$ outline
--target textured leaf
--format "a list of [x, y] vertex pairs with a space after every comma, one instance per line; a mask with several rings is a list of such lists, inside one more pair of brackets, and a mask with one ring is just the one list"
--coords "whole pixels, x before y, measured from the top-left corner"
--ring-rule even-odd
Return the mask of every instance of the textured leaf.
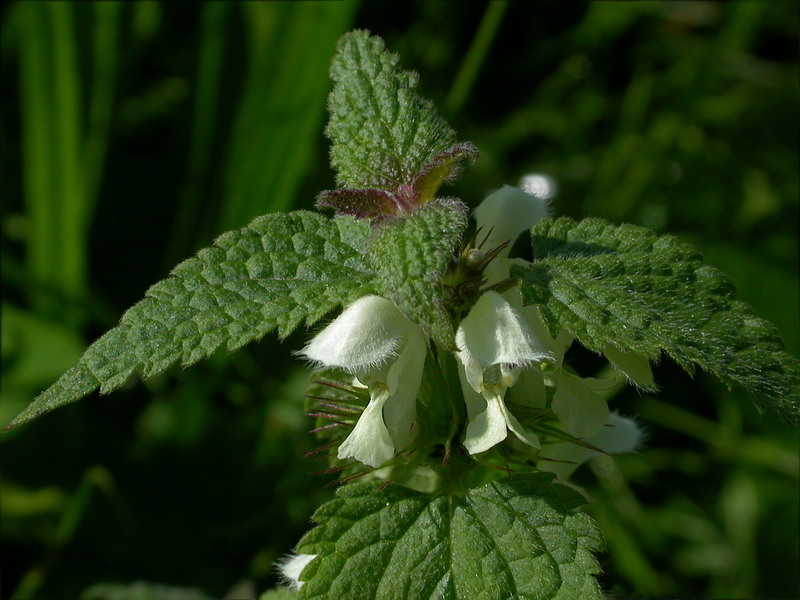
[[456, 180], [460, 174], [462, 164], [465, 158], [473, 162], [478, 158], [478, 149], [470, 142], [462, 142], [438, 154], [422, 168], [415, 178], [412, 186], [413, 190], [414, 202], [421, 205], [426, 203], [433, 199], [436, 193], [443, 182]]
[[333, 165], [337, 170], [339, 185], [351, 188], [375, 188], [395, 192], [403, 185], [410, 185], [417, 174], [441, 153], [455, 145], [455, 133], [438, 114], [431, 102], [416, 94], [417, 75], [399, 69], [397, 55], [387, 52], [383, 41], [365, 31], [353, 31], [340, 39], [331, 69], [334, 87], [329, 100], [330, 121], [326, 133], [332, 141], [331, 157]]
[[372, 275], [363, 258], [364, 245], [369, 229], [368, 224], [345, 217], [331, 220], [314, 213], [299, 211], [294, 213], [267, 215], [256, 219], [248, 227], [221, 235], [213, 245], [177, 266], [170, 277], [150, 287], [145, 298], [126, 312], [118, 325], [90, 346], [76, 365], [32, 402], [9, 426], [19, 425], [61, 405], [77, 400], [99, 387], [103, 394], [119, 386], [139, 367], [145, 378], [158, 374], [179, 360], [186, 366], [210, 355], [222, 345], [233, 351], [277, 328], [280, 336], [286, 336], [303, 321], [309, 326], [340, 304], [348, 304], [371, 290]]
[[435, 201], [414, 212], [410, 217], [389, 222], [379, 229], [369, 244], [368, 257], [383, 286], [381, 292], [385, 294], [413, 321], [419, 323], [432, 338], [449, 348], [454, 346], [452, 324], [442, 301], [444, 293], [442, 278], [455, 252], [467, 223], [466, 208], [458, 201]]
[[789, 422], [800, 425], [800, 362], [787, 353], [775, 327], [755, 315], [749, 306], [737, 299], [733, 284], [723, 272], [706, 264], [697, 250], [671, 236], [659, 236], [648, 229], [632, 225], [613, 225], [599, 219], [587, 219], [579, 222], [566, 218], [541, 220], [532, 230], [534, 262], [531, 268], [514, 267], [511, 274], [521, 279], [522, 296], [526, 304], [538, 304], [551, 333], [563, 325], [585, 346], [600, 353], [607, 342], [623, 350], [632, 350], [656, 361], [663, 351], [692, 374], [696, 364], [729, 384], [738, 383], [750, 392], [760, 406], [770, 406]]
[[525, 599], [550, 600], [599, 600], [601, 591], [593, 575], [601, 570], [591, 552], [603, 550], [602, 536], [592, 518], [574, 510], [586, 502], [577, 491], [553, 481], [553, 474], [537, 473], [501, 480], [462, 495], [433, 496], [392, 485], [382, 489], [382, 482], [359, 483], [340, 488], [335, 499], [321, 507], [312, 518], [318, 525], [299, 542], [298, 553], [317, 555], [300, 576], [306, 582], [297, 597], [306, 600], [340, 598], [388, 600], [450, 599], [454, 600]]
[[320, 193], [316, 204], [317, 208], [334, 208], [338, 214], [350, 215], [359, 218], [368, 218], [372, 219], [395, 214], [398, 208], [393, 195], [386, 191], [372, 188], [362, 189], [340, 188], [335, 190], [327, 190]]

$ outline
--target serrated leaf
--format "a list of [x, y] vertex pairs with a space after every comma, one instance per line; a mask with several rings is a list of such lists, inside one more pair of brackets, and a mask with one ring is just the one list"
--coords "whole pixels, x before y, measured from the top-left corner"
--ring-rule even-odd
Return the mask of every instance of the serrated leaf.
[[341, 304], [347, 304], [370, 292], [373, 276], [363, 257], [364, 247], [369, 231], [369, 224], [344, 217], [331, 220], [315, 213], [299, 211], [293, 213], [268, 215], [255, 219], [247, 228], [222, 234], [213, 245], [177, 266], [170, 277], [150, 287], [144, 299], [125, 312], [119, 324], [91, 345], [76, 365], [33, 401], [8, 427], [19, 425], [64, 404], [77, 400], [98, 388], [104, 393], [118, 387], [138, 368], [146, 378], [161, 373], [179, 359], [185, 367], [209, 356], [222, 345], [233, 351], [277, 328], [280, 336], [285, 337], [302, 322], [310, 325]]
[[457, 247], [467, 223], [466, 208], [460, 202], [439, 200], [420, 208], [407, 218], [388, 222], [378, 229], [368, 246], [368, 258], [382, 285], [381, 292], [391, 299], [411, 320], [420, 324], [429, 336], [449, 349], [453, 347], [453, 326], [443, 304], [444, 292], [442, 278]]
[[397, 55], [388, 52], [381, 38], [370, 36], [367, 31], [354, 31], [340, 38], [331, 70], [334, 87], [329, 99], [330, 120], [326, 132], [332, 141], [331, 160], [338, 173], [339, 185], [350, 188], [374, 188], [395, 192], [405, 185], [411, 185], [416, 175], [438, 155], [455, 145], [455, 133], [439, 115], [431, 102], [416, 94], [417, 74], [400, 70]]
[[606, 343], [657, 360], [663, 351], [691, 374], [695, 364], [726, 381], [743, 386], [760, 405], [772, 407], [787, 421], [800, 426], [800, 362], [787, 353], [775, 327], [755, 315], [749, 306], [737, 299], [733, 284], [723, 272], [706, 264], [697, 249], [670, 236], [659, 236], [649, 229], [632, 225], [614, 225], [600, 219], [588, 219], [578, 222], [568, 218], [542, 220], [531, 230], [534, 262], [530, 268], [512, 267], [512, 275], [520, 279], [524, 303], [538, 305], [551, 333], [562, 327], [569, 329], [583, 346], [601, 353]]
[[536, 473], [500, 480], [462, 495], [432, 496], [389, 484], [384, 490], [382, 482], [359, 483], [340, 488], [335, 499], [321, 507], [312, 518], [318, 525], [300, 541], [299, 553], [317, 555], [300, 576], [305, 583], [297, 596], [302, 599], [356, 598], [360, 600], [487, 600], [492, 599], [593, 600], [602, 598], [594, 576], [600, 569], [592, 553], [603, 550], [602, 534], [590, 516], [574, 510], [586, 502], [574, 489], [554, 482], [553, 474]]

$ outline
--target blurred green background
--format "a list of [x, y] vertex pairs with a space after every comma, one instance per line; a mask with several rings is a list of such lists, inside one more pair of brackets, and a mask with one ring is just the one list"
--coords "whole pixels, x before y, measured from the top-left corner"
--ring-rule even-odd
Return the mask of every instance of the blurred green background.
[[[697, 244], [709, 262], [730, 273], [744, 299], [780, 328], [792, 353], [800, 353], [798, 317], [798, 4], [794, 2], [461, 2], [434, 0], [389, 3], [345, 2], [13, 2], [2, 5], [2, 257], [2, 422], [7, 422], [175, 264], [222, 233], [264, 213], [312, 207], [317, 192], [334, 187], [324, 134], [327, 70], [337, 37], [353, 27], [370, 28], [420, 76], [422, 93], [435, 101], [463, 138], [475, 141], [483, 156], [449, 192], [475, 206], [487, 192], [535, 172], [557, 182], [556, 213], [639, 223]], [[200, 589], [212, 597], [248, 597], [275, 585], [274, 561], [297, 543], [313, 510], [334, 492], [327, 477], [308, 473], [323, 466], [299, 455], [315, 446], [302, 407], [307, 371], [291, 354], [308, 336], [301, 330], [281, 344], [271, 336], [249, 347], [102, 397], [93, 396], [0, 437], [3, 597], [70, 599], [94, 583], [142, 580]], [[630, 390], [614, 399], [615, 408], [639, 418], [649, 435], [642, 452], [583, 467], [576, 473], [608, 538], [602, 583], [614, 598], [790, 598], [798, 590], [798, 433], [768, 414], [760, 418], [743, 392], [729, 391], [702, 373], [692, 379], [667, 360], [655, 370], [663, 391], [657, 398]], [[589, 371], [599, 365], [595, 357], [576, 352], [574, 364]]]

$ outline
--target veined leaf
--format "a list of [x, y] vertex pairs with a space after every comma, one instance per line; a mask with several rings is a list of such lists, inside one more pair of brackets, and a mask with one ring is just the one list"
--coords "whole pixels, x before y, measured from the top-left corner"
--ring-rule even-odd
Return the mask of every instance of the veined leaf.
[[524, 303], [538, 305], [551, 332], [565, 326], [587, 348], [601, 353], [606, 344], [633, 351], [655, 361], [664, 352], [691, 374], [696, 364], [726, 382], [742, 385], [761, 407], [770, 406], [789, 422], [800, 425], [800, 361], [787, 353], [775, 326], [755, 315], [749, 306], [737, 298], [732, 282], [723, 272], [706, 264], [697, 250], [671, 236], [659, 236], [649, 229], [632, 225], [614, 225], [600, 219], [586, 219], [580, 222], [567, 218], [541, 220], [532, 230], [534, 262], [530, 268], [514, 266], [511, 275], [520, 278]]
[[222, 234], [213, 245], [177, 266], [169, 277], [151, 287], [143, 300], [125, 312], [119, 324], [90, 346], [76, 365], [33, 401], [8, 427], [19, 425], [60, 406], [79, 399], [99, 387], [105, 393], [119, 386], [138, 368], [145, 378], [160, 373], [179, 359], [185, 367], [207, 357], [221, 346], [233, 351], [277, 328], [283, 338], [302, 322], [310, 325], [341, 304], [347, 304], [370, 291], [373, 276], [363, 257], [364, 246], [369, 230], [368, 224], [345, 217], [330, 220], [316, 213], [298, 211], [293, 213], [268, 215], [255, 219], [247, 228]]
[[417, 210], [407, 218], [390, 221], [377, 227], [377, 231], [368, 246], [368, 257], [383, 286], [381, 290], [388, 297], [413, 321], [418, 322], [431, 337], [448, 348], [454, 347], [453, 326], [442, 302], [444, 294], [442, 278], [455, 252], [467, 223], [466, 207], [458, 201], [446, 201], [440, 200], [428, 204]]
[[455, 145], [455, 133], [438, 113], [431, 102], [418, 96], [415, 90], [417, 83], [417, 74], [400, 70], [397, 55], [388, 52], [382, 40], [364, 31], [354, 31], [341, 37], [331, 71], [335, 86], [329, 99], [330, 121], [326, 132], [332, 141], [331, 156], [333, 166], [337, 169], [339, 185], [349, 188], [373, 188], [395, 192], [405, 185], [411, 185], [418, 174], [439, 155]]
[[300, 542], [297, 552], [316, 556], [302, 572], [299, 599], [357, 598], [361, 600], [421, 600], [425, 599], [480, 600], [518, 598], [549, 600], [599, 600], [602, 596], [594, 576], [600, 569], [592, 553], [603, 549], [602, 535], [588, 514], [573, 511], [586, 502], [574, 489], [554, 482], [552, 473], [520, 474], [459, 495], [432, 496], [401, 487], [375, 482], [353, 484], [339, 489], [336, 499], [322, 506], [312, 517], [317, 524]]

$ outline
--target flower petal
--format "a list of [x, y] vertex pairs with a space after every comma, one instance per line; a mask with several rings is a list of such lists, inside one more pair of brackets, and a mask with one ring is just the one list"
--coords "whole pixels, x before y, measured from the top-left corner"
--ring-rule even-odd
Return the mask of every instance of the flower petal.
[[534, 434], [526, 431], [513, 414], [510, 413], [503, 400], [499, 398], [499, 403], [505, 417], [508, 429], [522, 442], [537, 449], [541, 447], [538, 437]]
[[646, 357], [631, 351], [624, 351], [611, 344], [607, 344], [603, 349], [604, 356], [611, 362], [614, 367], [620, 371], [633, 383], [640, 388], [649, 391], [657, 391], [658, 386], [655, 384], [649, 360]]
[[428, 349], [426, 337], [419, 326], [414, 325], [407, 333], [407, 338], [397, 360], [390, 366], [386, 379], [390, 396], [383, 409], [384, 420], [397, 451], [406, 447], [414, 438], [416, 434], [413, 427], [416, 419], [416, 402], [422, 380]]
[[[599, 434], [583, 441], [607, 453], [626, 453], [635, 451], [641, 441], [643, 433], [634, 420], [622, 416], [614, 411], [609, 417], [607, 424]], [[546, 445], [539, 453], [540, 459], [551, 459], [538, 461], [537, 465], [539, 469], [554, 473], [561, 479], [566, 479], [576, 470], [579, 465], [591, 458], [602, 455], [600, 453], [587, 447], [568, 442], [550, 445]]]
[[469, 454], [477, 454], [488, 450], [505, 439], [509, 433], [503, 407], [501, 407], [502, 401], [496, 398], [487, 398], [487, 408], [476, 416], [474, 420], [470, 421], [467, 428], [464, 445]]
[[590, 385], [583, 382], [581, 378], [575, 376], [563, 370], [558, 379], [558, 386], [552, 400], [552, 409], [564, 426], [566, 432], [578, 438], [588, 438], [599, 434], [607, 423], [609, 416], [609, 409], [606, 401], [601, 398]]
[[323, 330], [314, 337], [300, 353], [316, 363], [328, 367], [340, 367], [353, 372], [378, 366], [395, 353], [404, 333], [416, 325], [410, 321], [387, 299], [377, 296], [366, 296], [357, 300], [349, 306]]
[[536, 448], [540, 448], [539, 440], [534, 434], [527, 432], [506, 406], [501, 394], [492, 389], [484, 393], [486, 404], [486, 409], [478, 414], [468, 425], [464, 442], [464, 446], [470, 454], [477, 454], [488, 450], [497, 444], [505, 440], [509, 430], [524, 443]]
[[[535, 305], [524, 305], [519, 287], [514, 287], [502, 295], [516, 311], [520, 314], [534, 336], [545, 350], [556, 359], [552, 363], [555, 368], [560, 366], [564, 355], [571, 345], [574, 338], [565, 328], [561, 329], [555, 338], [551, 337], [549, 330], [542, 319], [540, 309]], [[520, 259], [506, 259], [505, 263], [526, 263]]]
[[488, 251], [508, 241], [509, 245], [499, 256], [507, 256], [516, 238], [523, 232], [529, 229], [538, 221], [549, 216], [549, 210], [547, 202], [541, 198], [527, 193], [517, 188], [506, 185], [487, 196], [481, 204], [475, 209], [474, 214], [478, 227], [482, 227], [481, 236], [486, 235], [487, 239], [483, 244], [483, 248]]
[[298, 589], [303, 586], [305, 582], [300, 581], [299, 578], [304, 568], [318, 555], [298, 554], [280, 560], [278, 566], [281, 575], [287, 585], [294, 589]]
[[389, 397], [388, 389], [383, 384], [375, 387], [375, 393], [371, 390], [371, 400], [360, 416], [353, 430], [338, 449], [338, 459], [353, 458], [376, 469], [395, 455], [395, 449], [391, 436], [384, 422], [383, 407]]
[[521, 317], [499, 293], [487, 290], [478, 300], [459, 326], [456, 336], [457, 353], [464, 366], [468, 381], [476, 391], [482, 391], [483, 371], [492, 366], [504, 364], [518, 366], [552, 358]]
[[404, 332], [405, 343], [399, 350], [399, 355], [397, 359], [390, 367], [387, 372], [386, 381], [390, 394], [394, 395], [401, 387], [413, 390], [413, 396], [416, 398], [421, 382], [428, 349], [426, 337], [421, 328], [417, 325], [408, 320], [408, 326]]
[[479, 414], [485, 411], [487, 406], [487, 402], [481, 393], [476, 392], [468, 380], [465, 372], [465, 368], [461, 361], [457, 361], [460, 382], [467, 410], [468, 421], [471, 421]]
[[402, 386], [395, 395], [389, 397], [383, 408], [383, 417], [395, 450], [401, 450], [410, 444], [416, 436], [414, 426], [416, 419], [416, 402], [419, 389], [419, 384], [412, 388], [410, 383], [408, 387]]
[[522, 371], [516, 384], [507, 391], [507, 397], [515, 403], [525, 407], [543, 409], [546, 407], [547, 398], [544, 378], [541, 369], [534, 367]]

